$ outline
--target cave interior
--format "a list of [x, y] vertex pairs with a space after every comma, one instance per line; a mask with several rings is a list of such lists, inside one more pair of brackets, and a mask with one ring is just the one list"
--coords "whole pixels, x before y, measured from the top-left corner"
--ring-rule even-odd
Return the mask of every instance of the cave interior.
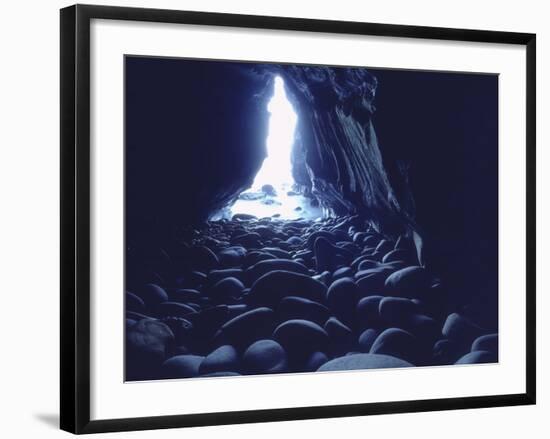
[[[269, 126], [268, 102], [273, 95], [276, 78], [282, 79], [287, 97], [297, 115], [291, 156], [292, 190], [321, 213], [317, 223], [334, 231], [343, 229], [352, 245], [357, 245], [356, 232], [371, 234], [409, 253], [411, 263], [435, 274], [433, 287], [445, 298], [440, 317], [457, 310], [477, 325], [498, 332], [498, 79], [495, 75], [368, 68], [192, 60], [172, 58], [126, 57], [126, 253], [128, 290], [139, 290], [141, 282], [173, 283], [174, 273], [166, 268], [166, 261], [184, 271], [193, 246], [221, 249], [214, 241], [224, 239], [202, 236], [205, 227], [232, 221], [232, 207], [242, 194], [249, 191], [267, 155], [266, 142]], [[260, 218], [263, 229], [274, 222], [292, 228], [299, 219]], [[314, 265], [320, 263], [308, 245], [294, 257]], [[246, 214], [235, 219], [237, 231], [226, 239], [231, 245], [238, 231], [249, 230]], [[266, 246], [285, 241], [284, 253], [296, 249], [286, 242], [290, 232], [275, 241], [270, 234]], [[304, 241], [318, 228], [314, 219], [297, 237]], [[220, 263], [219, 269], [232, 268]]]

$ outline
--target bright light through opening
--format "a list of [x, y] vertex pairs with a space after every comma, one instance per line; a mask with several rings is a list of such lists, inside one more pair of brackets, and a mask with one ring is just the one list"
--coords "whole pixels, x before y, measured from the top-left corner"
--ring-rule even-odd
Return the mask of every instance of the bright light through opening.
[[293, 187], [294, 181], [292, 174], [291, 156], [295, 130], [297, 121], [297, 116], [286, 95], [283, 78], [277, 76], [274, 80], [274, 94], [268, 105], [268, 110], [270, 114], [268, 135], [266, 139], [267, 156], [255, 178], [251, 189], [241, 194], [239, 198], [231, 208], [232, 214], [241, 213], [251, 214], [260, 217], [277, 215], [282, 218], [289, 219], [302, 217], [311, 219], [321, 217], [321, 210], [311, 206], [310, 200], [294, 192]]

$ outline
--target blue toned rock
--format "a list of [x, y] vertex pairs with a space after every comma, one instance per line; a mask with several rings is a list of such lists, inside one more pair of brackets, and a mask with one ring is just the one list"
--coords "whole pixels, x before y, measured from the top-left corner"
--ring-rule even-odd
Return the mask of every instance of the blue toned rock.
[[238, 279], [233, 277], [229, 277], [223, 279], [219, 281], [208, 291], [208, 295], [215, 301], [223, 301], [229, 298], [233, 298], [238, 297], [243, 293], [244, 287], [243, 283]]
[[159, 368], [165, 358], [167, 350], [174, 341], [174, 335], [167, 325], [154, 319], [142, 319], [126, 330], [126, 380], [141, 380], [157, 378], [160, 372]]
[[358, 287], [359, 291], [359, 296], [360, 298], [373, 295], [383, 295], [385, 287], [384, 286], [385, 280], [388, 275], [387, 271], [379, 270], [375, 272], [371, 272], [363, 277], [357, 278], [356, 283]]
[[401, 359], [387, 355], [375, 354], [354, 354], [352, 355], [348, 355], [334, 359], [326, 363], [319, 368], [318, 371], [335, 371], [354, 370], [369, 369], [394, 368], [413, 367], [413, 364]]
[[364, 353], [369, 353], [371, 348], [373, 344], [380, 332], [377, 330], [372, 328], [368, 328], [362, 332], [358, 339], [359, 350]]
[[244, 272], [241, 268], [226, 268], [228, 269], [214, 270], [210, 271], [208, 275], [208, 286], [212, 286], [221, 280], [230, 277], [235, 278], [242, 282], [244, 282], [245, 277]]
[[330, 272], [329, 271], [325, 271], [317, 275], [312, 276], [312, 278], [322, 283], [326, 286], [329, 287], [332, 280], [332, 276]]
[[221, 327], [216, 336], [218, 342], [224, 344], [230, 344], [242, 350], [258, 339], [267, 338], [270, 336], [275, 325], [275, 314], [272, 309], [265, 307], [260, 307], [244, 313], [228, 321]]
[[461, 344], [468, 345], [479, 336], [483, 335], [484, 330], [465, 317], [457, 313], [452, 313], [447, 317], [442, 330], [442, 335]]
[[411, 266], [399, 270], [391, 274], [385, 281], [385, 287], [388, 294], [401, 297], [422, 299], [429, 298], [432, 279], [431, 275], [423, 267], [417, 266]]
[[199, 375], [225, 371], [239, 371], [239, 357], [236, 349], [230, 345], [225, 345], [216, 349], [207, 356], [204, 359], [201, 363], [199, 369]]
[[358, 264], [357, 269], [359, 272], [369, 270], [375, 268], [377, 268], [380, 264], [379, 262], [372, 260], [368, 259], [364, 256], [363, 255], [364, 260], [363, 260]]
[[261, 246], [261, 238], [260, 234], [255, 232], [246, 233], [236, 236], [232, 239], [232, 243], [234, 244], [243, 246], [247, 248], [256, 248]]
[[166, 360], [162, 365], [161, 371], [163, 378], [169, 379], [188, 378], [199, 376], [199, 367], [205, 357], [194, 355], [177, 355]]
[[431, 344], [441, 335], [441, 328], [437, 321], [431, 317], [423, 314], [416, 314], [407, 318], [403, 323], [402, 328], [407, 330], [420, 339]]
[[314, 250], [316, 262], [316, 267], [318, 272], [326, 271], [332, 271], [343, 265], [347, 265], [353, 258], [353, 253], [346, 249], [333, 245], [330, 241], [323, 237], [319, 237], [315, 239]]
[[290, 252], [281, 249], [276, 247], [265, 247], [261, 249], [262, 252], [270, 254], [274, 256], [279, 259], [291, 259], [292, 256]]
[[247, 252], [245, 248], [241, 246], [231, 246], [233, 247], [228, 247], [218, 252], [217, 256], [221, 266], [224, 267], [236, 267], [240, 265], [245, 257]]
[[465, 348], [454, 342], [448, 339], [441, 339], [436, 341], [433, 347], [432, 352], [432, 363], [436, 365], [449, 365], [453, 364], [460, 358], [467, 353]]
[[329, 350], [334, 355], [340, 355], [350, 351], [355, 343], [354, 335], [351, 329], [336, 318], [331, 316], [325, 323], [324, 328], [329, 337]]
[[284, 321], [295, 319], [302, 319], [311, 321], [321, 325], [323, 325], [329, 317], [330, 313], [329, 309], [326, 306], [314, 301], [305, 298], [294, 296], [290, 296], [282, 299], [276, 309], [279, 320]]
[[333, 282], [327, 291], [326, 302], [333, 314], [345, 323], [351, 323], [353, 320], [355, 308], [358, 300], [358, 287], [352, 279], [348, 278], [343, 278]]
[[277, 257], [273, 254], [261, 251], [252, 251], [248, 253], [247, 254], [243, 262], [243, 268], [247, 268], [252, 266], [258, 262], [264, 260], [277, 259]]
[[383, 298], [383, 296], [377, 295], [369, 296], [363, 298], [357, 303], [355, 311], [355, 320], [358, 328], [363, 329], [370, 327], [371, 328], [375, 328], [381, 326], [381, 318], [379, 312], [379, 306], [380, 302]]
[[478, 337], [473, 342], [471, 347], [471, 351], [488, 351], [494, 353], [498, 353], [498, 334], [490, 334]]
[[141, 298], [134, 294], [130, 292], [126, 292], [125, 299], [126, 297], [125, 307], [126, 311], [131, 311], [141, 313], [145, 311], [145, 304], [143, 300]]
[[331, 279], [336, 280], [347, 277], [352, 277], [353, 275], [353, 270], [349, 267], [344, 267], [337, 269], [333, 274]]
[[212, 270], [219, 266], [219, 260], [216, 254], [206, 246], [199, 246], [190, 248], [189, 261], [194, 268], [199, 272]]
[[297, 296], [304, 297], [317, 302], [323, 302], [327, 288], [324, 284], [314, 279], [307, 275], [285, 271], [272, 271], [259, 278], [252, 286], [247, 299], [252, 304], [276, 307], [283, 297], [292, 296]]
[[315, 241], [320, 237], [324, 238], [326, 240], [330, 243], [332, 244], [337, 242], [338, 238], [332, 233], [327, 231], [316, 231], [311, 234], [308, 238], [306, 244], [307, 246], [310, 250], [314, 248]]
[[417, 338], [408, 332], [398, 328], [388, 328], [381, 333], [376, 339], [373, 344], [370, 351], [371, 354], [383, 354], [393, 356], [410, 362], [414, 364], [420, 364], [426, 357], [427, 352], [425, 352]]
[[273, 338], [288, 352], [298, 352], [302, 354], [305, 352], [312, 352], [318, 350], [322, 350], [328, 345], [328, 335], [324, 329], [318, 325], [307, 320], [295, 319], [284, 322], [273, 331]]
[[490, 363], [494, 363], [498, 362], [498, 358], [496, 354], [488, 351], [472, 351], [459, 359], [455, 364], [473, 364]]
[[383, 321], [390, 326], [402, 327], [405, 322], [411, 319], [414, 315], [418, 313], [418, 307], [414, 302], [409, 299], [397, 297], [384, 297], [379, 304], [379, 314]]
[[247, 269], [246, 274], [248, 281], [252, 283], [265, 274], [274, 271], [279, 270], [303, 274], [308, 274], [308, 268], [304, 265], [292, 259], [273, 259], [271, 260], [265, 260], [259, 262]]
[[157, 305], [162, 302], [168, 301], [168, 295], [165, 290], [161, 287], [155, 284], [147, 284], [137, 290], [136, 290], [135, 294], [141, 298], [147, 307], [153, 306]]
[[259, 340], [248, 347], [243, 356], [243, 361], [242, 361], [244, 373], [251, 374], [279, 373], [288, 371], [287, 355], [282, 346], [274, 340], [265, 339], [263, 340]]
[[322, 352], [317, 351], [310, 354], [305, 361], [303, 369], [306, 372], [311, 372], [316, 371], [324, 364], [329, 361], [329, 359], [326, 354]]

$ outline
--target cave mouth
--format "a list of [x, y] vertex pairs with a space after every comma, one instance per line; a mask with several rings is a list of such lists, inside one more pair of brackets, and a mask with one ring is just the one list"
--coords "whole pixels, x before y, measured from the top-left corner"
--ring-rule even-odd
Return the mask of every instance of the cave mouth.
[[323, 217], [322, 211], [315, 202], [301, 194], [293, 176], [292, 167], [292, 155], [297, 127], [298, 116], [294, 107], [288, 98], [283, 77], [276, 75], [273, 79], [273, 94], [267, 105], [267, 109], [269, 113], [269, 127], [265, 145], [267, 155], [255, 177], [251, 187], [242, 192], [230, 208], [231, 216], [238, 214], [252, 215], [258, 217], [276, 217], [290, 220], [299, 218], [313, 220]]

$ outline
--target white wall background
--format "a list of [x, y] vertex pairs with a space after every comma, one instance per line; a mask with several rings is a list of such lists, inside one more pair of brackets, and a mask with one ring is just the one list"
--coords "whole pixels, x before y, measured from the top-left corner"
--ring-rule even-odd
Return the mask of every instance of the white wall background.
[[[59, 34], [58, 10], [70, 2], [28, 0], [24, 2], [4, 2], [0, 16], [0, 369], [0, 431], [3, 437], [59, 437], [67, 434], [58, 430], [58, 378], [59, 194], [59, 120], [58, 116]], [[93, 1], [88, 3], [318, 18], [528, 32], [537, 32], [538, 56], [538, 235], [538, 406], [414, 414], [393, 415], [309, 421], [127, 433], [116, 436], [168, 438], [178, 437], [210, 439], [220, 437], [263, 438], [313, 436], [323, 438], [343, 436], [396, 438], [403, 437], [441, 438], [518, 437], [544, 438], [550, 433], [550, 396], [550, 381], [545, 373], [548, 368], [548, 345], [550, 326], [544, 319], [548, 302], [544, 296], [550, 282], [546, 248], [550, 245], [550, 234], [543, 225], [549, 220], [550, 175], [543, 175], [544, 165], [550, 165], [550, 154], [542, 148], [548, 139], [547, 116], [550, 90], [544, 77], [549, 77], [550, 12], [543, 1], [463, 0], [451, 3], [434, 0], [381, 0], [374, 2], [352, 0], [324, 1], [274, 0], [270, 2], [249, 0], [221, 0]]]

